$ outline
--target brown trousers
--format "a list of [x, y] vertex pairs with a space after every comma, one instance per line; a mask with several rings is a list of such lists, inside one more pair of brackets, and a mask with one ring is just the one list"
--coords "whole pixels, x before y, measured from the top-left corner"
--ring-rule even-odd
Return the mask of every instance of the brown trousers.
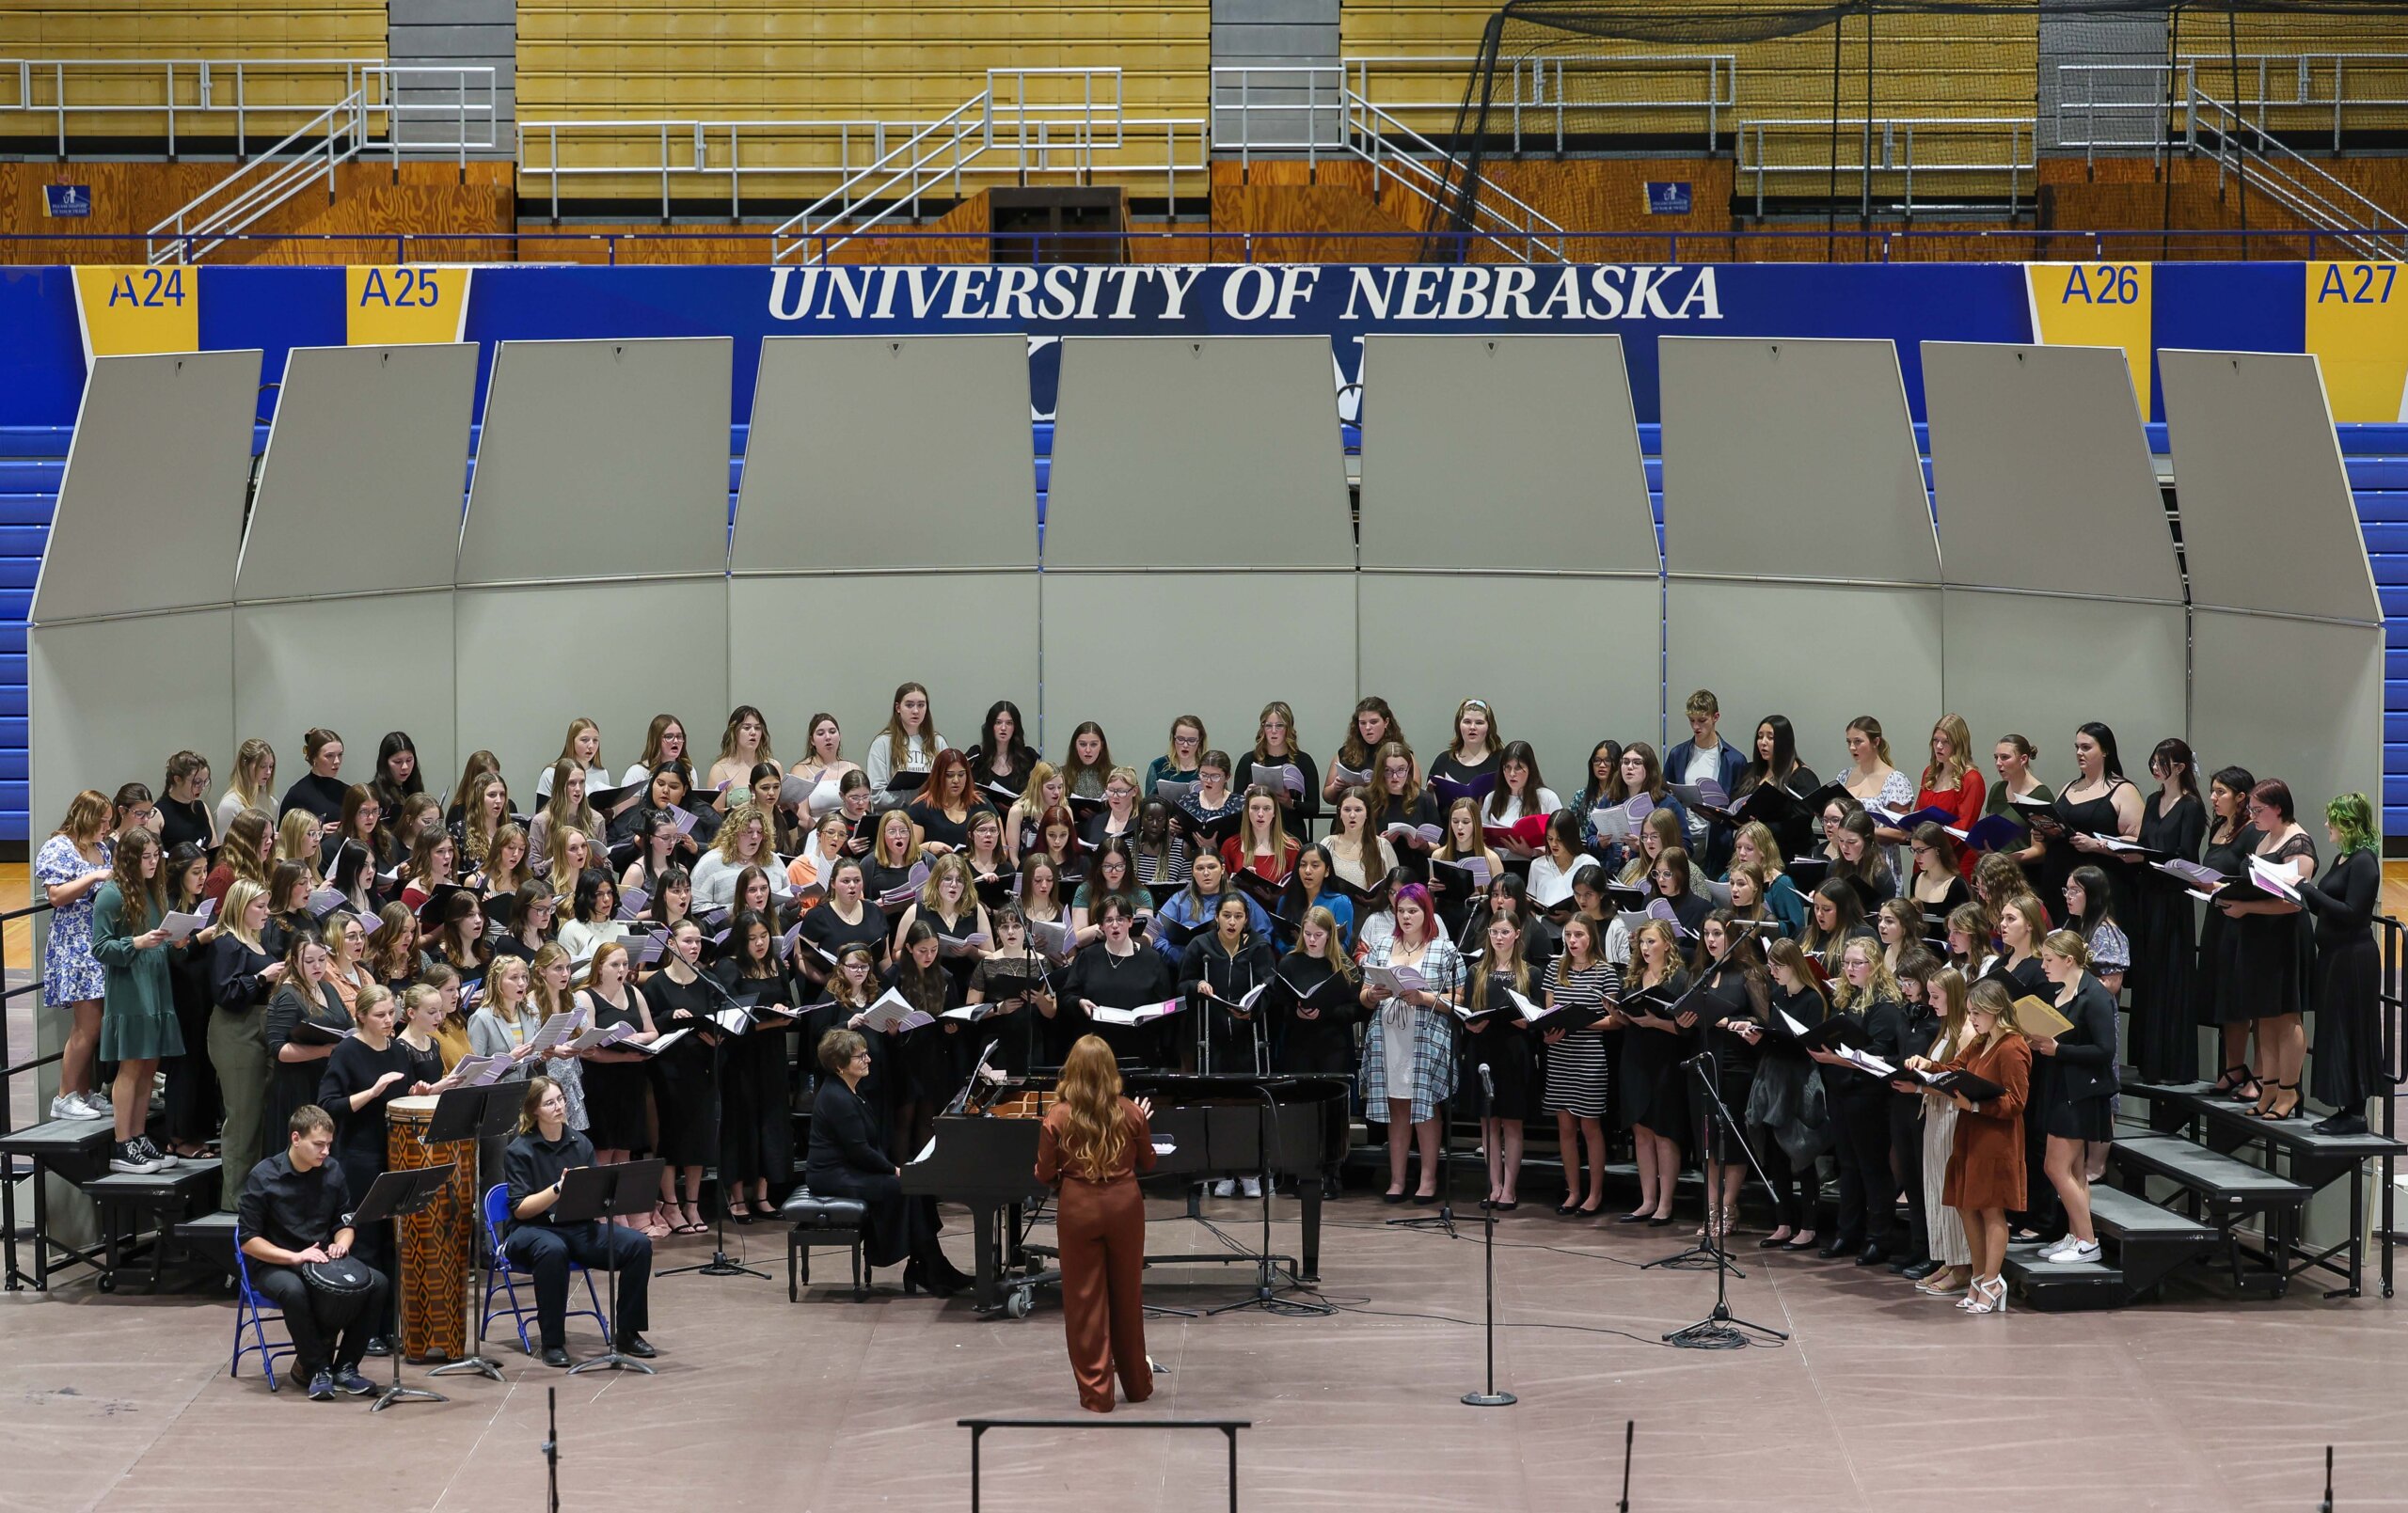
[[1102, 1185], [1067, 1177], [1061, 1184], [1056, 1224], [1068, 1350], [1083, 1408], [1108, 1412], [1114, 1407], [1113, 1379], [1117, 1368], [1124, 1396], [1133, 1404], [1151, 1395], [1152, 1379], [1146, 1350], [1141, 1292], [1146, 1222], [1142, 1196], [1134, 1176], [1125, 1176]]

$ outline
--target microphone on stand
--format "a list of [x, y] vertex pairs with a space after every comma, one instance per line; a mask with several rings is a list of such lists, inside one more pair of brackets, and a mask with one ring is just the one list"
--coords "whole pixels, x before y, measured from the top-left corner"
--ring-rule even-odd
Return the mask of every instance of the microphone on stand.
[[[1495, 1355], [1495, 1308], [1494, 1247], [1496, 1218], [1494, 1206], [1483, 1205], [1485, 1300], [1486, 1390], [1465, 1393], [1460, 1400], [1468, 1406], [1488, 1407], [1511, 1406], [1517, 1400], [1513, 1393], [1498, 1391], [1496, 1384]], [[1494, 1086], [1490, 1064], [1481, 1062], [1476, 1068], [1483, 1090], [1482, 1119], [1494, 1119]]]

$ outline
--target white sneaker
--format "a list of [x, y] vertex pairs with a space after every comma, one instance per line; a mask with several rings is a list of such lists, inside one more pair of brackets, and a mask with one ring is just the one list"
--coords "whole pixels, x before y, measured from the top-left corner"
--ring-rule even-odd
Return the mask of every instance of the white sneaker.
[[107, 1113], [97, 1112], [86, 1106], [77, 1095], [62, 1094], [53, 1097], [49, 1106], [50, 1116], [55, 1120], [76, 1121], [109, 1117]]
[[2053, 1258], [2059, 1264], [2085, 1264], [2099, 1262], [2101, 1258], [2101, 1248], [2096, 1241], [2088, 1242], [2076, 1241], [2069, 1238]]
[[1234, 1179], [1222, 1179], [1211, 1184], [1211, 1196], [1225, 1198], [1237, 1196], [1238, 1185]]
[[96, 1091], [80, 1095], [82, 1100], [94, 1117], [114, 1118], [114, 1103], [105, 1092]]
[[1245, 1177], [1239, 1180], [1239, 1191], [1243, 1197], [1250, 1199], [1259, 1199], [1262, 1196], [1259, 1177]]

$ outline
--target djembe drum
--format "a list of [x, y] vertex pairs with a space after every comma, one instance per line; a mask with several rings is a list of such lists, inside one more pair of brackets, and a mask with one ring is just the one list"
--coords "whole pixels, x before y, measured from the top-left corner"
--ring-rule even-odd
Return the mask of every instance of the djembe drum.
[[388, 1106], [388, 1168], [397, 1172], [452, 1163], [455, 1167], [439, 1198], [420, 1212], [398, 1221], [397, 1234], [402, 1353], [409, 1361], [463, 1359], [467, 1353], [467, 1290], [473, 1252], [476, 1151], [474, 1141], [425, 1144], [420, 1138], [430, 1125], [438, 1099], [434, 1095], [396, 1097]]

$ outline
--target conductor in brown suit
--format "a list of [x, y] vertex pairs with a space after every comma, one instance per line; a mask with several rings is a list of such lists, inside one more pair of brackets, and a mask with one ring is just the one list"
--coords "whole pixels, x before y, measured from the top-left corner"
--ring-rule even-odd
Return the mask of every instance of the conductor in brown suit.
[[1142, 1289], [1146, 1216], [1136, 1176], [1155, 1167], [1148, 1101], [1125, 1098], [1117, 1060], [1104, 1041], [1090, 1033], [1074, 1044], [1063, 1064], [1056, 1101], [1041, 1124], [1036, 1177], [1057, 1192], [1056, 1226], [1068, 1348], [1082, 1405], [1093, 1412], [1112, 1411], [1116, 1369], [1126, 1399], [1134, 1404], [1149, 1398], [1153, 1381], [1145, 1346]]

